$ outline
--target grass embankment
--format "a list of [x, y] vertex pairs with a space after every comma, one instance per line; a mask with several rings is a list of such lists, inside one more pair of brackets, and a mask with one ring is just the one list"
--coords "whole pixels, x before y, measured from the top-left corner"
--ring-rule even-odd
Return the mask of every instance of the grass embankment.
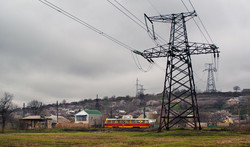
[[186, 130], [180, 130], [164, 131], [160, 133], [154, 132], [123, 131], [121, 132], [116, 130], [110, 129], [103, 129], [100, 131], [93, 130], [75, 131], [67, 131], [60, 129], [54, 129], [52, 130], [45, 130], [21, 131], [17, 132], [11, 131], [4, 134], [0, 134], [0, 146], [99, 146], [106, 147], [115, 146], [113, 147], [122, 146], [186, 146], [250, 146], [250, 132], [243, 132], [221, 131], [204, 130], [200, 131]]

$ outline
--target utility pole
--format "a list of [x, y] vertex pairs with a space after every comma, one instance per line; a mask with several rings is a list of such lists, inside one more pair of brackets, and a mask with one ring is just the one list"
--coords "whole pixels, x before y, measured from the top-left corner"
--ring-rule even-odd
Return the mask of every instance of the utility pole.
[[139, 96], [143, 104], [143, 118], [146, 118], [146, 111], [145, 113], [146, 109], [146, 101], [144, 95], [145, 88], [144, 90], [143, 85], [140, 85], [139, 94]]
[[140, 96], [139, 95], [138, 91], [139, 89], [139, 81], [137, 77], [136, 82], [136, 97]]
[[[187, 32], [186, 26], [186, 22], [196, 16], [197, 16], [195, 10], [194, 12], [180, 13], [174, 14], [149, 17], [145, 14], [145, 19], [147, 28], [149, 33], [153, 40], [157, 40], [154, 30], [154, 22], [167, 23], [171, 24], [170, 36], [169, 43], [145, 50], [143, 52], [137, 51], [133, 52], [142, 56], [150, 62], [154, 64], [153, 58], [163, 58], [163, 57], [167, 59], [164, 85], [160, 118], [160, 122], [158, 131], [162, 131], [165, 127], [166, 131], [175, 126], [179, 123], [184, 122], [191, 127], [195, 129], [201, 129], [195, 86], [192, 64], [191, 59], [191, 55], [210, 54], [214, 54], [214, 57], [218, 57], [219, 53], [218, 48], [213, 44], [199, 43], [193, 42], [189, 42]], [[178, 110], [174, 107], [181, 103], [185, 103], [188, 107], [183, 110]], [[177, 91], [183, 91], [179, 93], [174, 93]], [[151, 23], [151, 29], [148, 28]]]
[[145, 88], [144, 90], [143, 85], [138, 85], [140, 86], [140, 90], [139, 88], [138, 91], [139, 96], [142, 95], [144, 95]]
[[25, 107], [25, 103], [23, 103], [23, 107], [22, 111], [23, 113], [23, 117], [25, 117], [25, 113], [26, 109]]
[[96, 101], [95, 108], [100, 111], [101, 109], [101, 105], [100, 105], [98, 96], [97, 94]]
[[139, 81], [137, 77], [136, 84], [136, 97], [140, 99], [144, 106], [143, 109], [143, 115], [144, 119], [146, 116], [145, 112], [146, 108], [146, 101], [144, 97], [144, 93], [145, 89], [144, 90], [143, 85], [139, 84]]
[[209, 66], [203, 71], [208, 71], [207, 83], [206, 92], [215, 92], [217, 91], [216, 88], [214, 74], [214, 72], [217, 72], [217, 69], [213, 67], [213, 64], [211, 63], [206, 63], [205, 66]]
[[58, 101], [56, 101], [56, 110], [57, 122], [58, 124]]
[[110, 117], [113, 118], [113, 107], [111, 105]]
[[238, 116], [239, 122], [238, 120], [239, 125], [239, 129], [241, 126], [241, 121], [240, 123], [241, 118], [240, 114], [241, 116], [240, 110], [241, 112], [240, 108], [241, 110], [240, 105], [240, 101], [239, 99], [238, 106]]

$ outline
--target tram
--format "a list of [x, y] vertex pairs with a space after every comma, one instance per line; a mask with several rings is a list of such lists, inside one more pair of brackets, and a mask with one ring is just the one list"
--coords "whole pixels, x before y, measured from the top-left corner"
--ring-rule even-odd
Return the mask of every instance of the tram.
[[150, 126], [149, 119], [137, 118], [139, 119], [119, 119], [111, 118], [107, 118], [105, 122], [105, 128], [149, 128]]

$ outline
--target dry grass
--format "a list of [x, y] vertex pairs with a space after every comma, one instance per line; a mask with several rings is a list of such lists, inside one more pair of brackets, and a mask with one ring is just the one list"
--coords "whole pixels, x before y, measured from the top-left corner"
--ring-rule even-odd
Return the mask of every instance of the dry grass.
[[244, 131], [242, 132], [246, 131], [250, 132], [250, 124], [242, 126], [240, 128], [238, 127], [234, 130], [240, 131]]
[[[165, 131], [160, 133], [154, 132], [122, 132], [108, 129], [104, 131], [82, 132], [77, 131], [73, 132], [67, 132], [62, 130], [58, 130], [53, 133], [16, 133], [12, 133], [0, 134], [0, 145], [3, 146], [73, 146], [77, 147], [84, 146], [106, 147], [129, 146], [188, 146], [250, 146], [250, 132], [242, 132], [220, 131], [213, 131], [207, 130], [199, 131], [187, 130], [183, 130]], [[53, 130], [50, 131], [53, 132]]]
[[64, 128], [75, 129], [73, 128], [78, 129], [85, 128], [89, 128], [89, 125], [88, 124], [78, 123], [58, 123], [60, 124], [56, 124], [55, 128]]

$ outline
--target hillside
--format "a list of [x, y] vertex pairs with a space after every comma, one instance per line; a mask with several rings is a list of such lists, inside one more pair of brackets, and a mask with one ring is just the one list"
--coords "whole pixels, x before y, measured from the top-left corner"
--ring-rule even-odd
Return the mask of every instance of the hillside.
[[[120, 117], [125, 114], [127, 115], [131, 115], [135, 118], [143, 114], [144, 107], [145, 105], [145, 111], [148, 112], [156, 111], [159, 115], [160, 114], [162, 94], [153, 95], [151, 94], [147, 94], [142, 97], [144, 98], [128, 97], [130, 96], [122, 97], [109, 97], [111, 98], [106, 97], [102, 99], [88, 99], [82, 100], [78, 102], [64, 103], [60, 103], [58, 107], [58, 114], [67, 117], [73, 121], [74, 117], [74, 114], [84, 109], [99, 109], [105, 117]], [[217, 93], [198, 93], [197, 96], [201, 121], [209, 121], [218, 112], [224, 111], [222, 115], [237, 114], [238, 110], [236, 105], [228, 105], [227, 102], [230, 99], [241, 94], [235, 95], [235, 93], [229, 92], [221, 92]], [[50, 104], [48, 105], [44, 105], [42, 115], [56, 115], [56, 104]], [[247, 105], [242, 106], [242, 114], [247, 114]], [[176, 109], [180, 109], [185, 108], [185, 104], [180, 104], [177, 105]], [[25, 115], [31, 115], [29, 108], [26, 108]], [[20, 116], [22, 114], [18, 111]]]

